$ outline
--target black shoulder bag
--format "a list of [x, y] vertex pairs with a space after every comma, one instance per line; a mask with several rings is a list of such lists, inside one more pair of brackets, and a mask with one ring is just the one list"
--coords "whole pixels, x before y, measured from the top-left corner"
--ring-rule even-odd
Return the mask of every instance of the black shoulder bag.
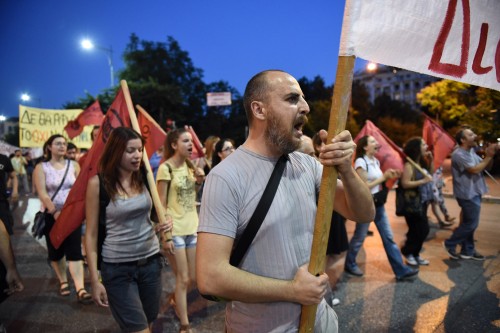
[[[43, 212], [41, 211], [37, 212], [34, 219], [34, 223], [31, 230], [32, 236], [38, 239], [42, 237], [45, 233], [49, 231], [53, 226], [49, 224], [53, 223], [53, 217], [49, 214], [47, 208]], [[61, 188], [64, 182], [68, 172], [71, 161], [68, 159], [65, 172], [61, 182], [55, 192], [51, 198], [52, 202], [56, 196]], [[48, 218], [51, 219], [51, 223], [47, 223], [46, 223]]]
[[[233, 250], [230, 257], [230, 264], [236, 267], [238, 266], [246, 253], [262, 224], [265, 217], [271, 205], [275, 195], [285, 168], [287, 159], [288, 159], [287, 155], [282, 155], [277, 162], [262, 196], [239, 241]], [[224, 301], [228, 301], [220, 297], [209, 295], [201, 295], [206, 299], [217, 302]]]

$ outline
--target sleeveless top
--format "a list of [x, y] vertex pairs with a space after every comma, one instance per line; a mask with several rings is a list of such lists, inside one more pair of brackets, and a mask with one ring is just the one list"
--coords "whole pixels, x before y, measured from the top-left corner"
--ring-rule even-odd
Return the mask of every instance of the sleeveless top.
[[152, 206], [152, 201], [148, 191], [145, 187], [143, 192], [133, 197], [123, 199], [119, 198], [110, 201], [106, 209], [106, 237], [103, 244], [102, 253], [103, 261], [109, 263], [118, 263], [138, 260], [146, 258], [159, 252], [159, 242], [154, 231], [153, 225], [150, 218], [150, 214]]
[[[66, 171], [66, 163], [63, 169], [58, 170], [53, 167], [50, 162], [42, 162], [42, 166], [45, 176], [45, 180], [46, 190], [50, 198], [51, 198], [56, 191], [60, 184]], [[66, 161], [67, 164], [69, 161], [69, 169], [63, 184], [53, 201], [54, 204], [57, 210], [61, 210], [70, 191], [76, 179], [75, 174], [75, 170], [72, 162], [67, 160]], [[42, 211], [46, 209], [44, 208], [42, 203]]]

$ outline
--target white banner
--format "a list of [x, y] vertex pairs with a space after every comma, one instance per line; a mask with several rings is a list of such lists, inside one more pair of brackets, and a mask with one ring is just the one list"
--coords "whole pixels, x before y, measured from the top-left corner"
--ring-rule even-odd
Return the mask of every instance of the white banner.
[[210, 92], [212, 93], [207, 93], [207, 105], [210, 106], [225, 106], [230, 105], [232, 104], [231, 97], [231, 93], [229, 92]]
[[453, 80], [493, 89], [500, 91], [500, 0], [346, 0], [339, 56], [354, 56], [379, 63]]

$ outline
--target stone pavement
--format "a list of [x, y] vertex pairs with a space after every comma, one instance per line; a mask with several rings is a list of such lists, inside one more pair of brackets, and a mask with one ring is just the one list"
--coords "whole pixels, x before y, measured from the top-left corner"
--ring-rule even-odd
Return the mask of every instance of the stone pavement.
[[[369, 228], [374, 231], [374, 236], [367, 238], [357, 260], [365, 275], [360, 278], [343, 273], [343, 260], [334, 264], [330, 261], [327, 269], [334, 291], [334, 296], [340, 299], [340, 304], [334, 307], [339, 316], [340, 332], [500, 332], [500, 218], [500, 206], [495, 199], [482, 203], [481, 222], [475, 235], [477, 250], [488, 258], [482, 262], [461, 260], [453, 261], [448, 258], [440, 243], [451, 234], [450, 230], [439, 229], [431, 221], [431, 232], [424, 246], [423, 256], [431, 261], [430, 265], [421, 267], [418, 278], [409, 282], [396, 282], [374, 224]], [[19, 270], [24, 280], [25, 290], [11, 297], [0, 305], [0, 322], [5, 324], [8, 332], [120, 332], [108, 309], [77, 303], [74, 286], [70, 297], [59, 297], [57, 280], [46, 261], [46, 248], [44, 242], [33, 239], [26, 230], [39, 206], [38, 198], [22, 198], [19, 206], [15, 211], [16, 220], [15, 233], [12, 240]], [[206, 301], [194, 291], [189, 294], [189, 312], [194, 332], [224, 332], [224, 304]], [[163, 289], [161, 313], [154, 324], [153, 332], [179, 332], [179, 323], [172, 308], [166, 302], [167, 296], [173, 291], [174, 279], [170, 268], [166, 267], [163, 272]], [[394, 216], [394, 191], [391, 191], [386, 206], [396, 241], [400, 245], [404, 240], [407, 227], [404, 218]], [[447, 195], [446, 203], [451, 215], [458, 218], [459, 208], [455, 200]], [[350, 238], [354, 228], [354, 222], [347, 221], [347, 227]], [[490, 190], [500, 192], [498, 185], [490, 184]]]

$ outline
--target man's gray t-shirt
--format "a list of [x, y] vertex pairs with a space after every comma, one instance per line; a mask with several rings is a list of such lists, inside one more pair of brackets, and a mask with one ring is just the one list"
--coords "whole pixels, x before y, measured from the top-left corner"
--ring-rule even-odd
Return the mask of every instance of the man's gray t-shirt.
[[474, 151], [473, 149], [469, 150], [465, 150], [459, 146], [451, 155], [452, 165], [453, 189], [454, 195], [456, 198], [469, 200], [478, 195], [482, 195], [487, 192], [487, 187], [482, 172], [478, 173], [469, 173], [466, 169], [473, 167], [481, 162], [482, 160]]
[[[313, 158], [305, 154], [295, 152], [290, 154], [279, 186], [268, 213], [253, 242], [239, 266], [243, 270], [262, 276], [285, 280], [292, 280], [298, 268], [309, 261], [316, 213], [316, 195], [319, 190], [323, 166]], [[276, 163], [278, 158], [267, 158], [240, 147], [212, 170], [208, 176], [204, 190], [201, 206], [199, 232], [205, 232], [228, 236], [237, 240], [241, 236], [261, 197]], [[229, 332], [284, 332], [297, 331], [301, 312], [300, 304], [283, 302], [265, 303], [245, 303], [234, 301], [228, 303], [226, 309], [226, 322]], [[318, 307], [318, 318], [322, 312], [326, 304], [324, 300]]]

